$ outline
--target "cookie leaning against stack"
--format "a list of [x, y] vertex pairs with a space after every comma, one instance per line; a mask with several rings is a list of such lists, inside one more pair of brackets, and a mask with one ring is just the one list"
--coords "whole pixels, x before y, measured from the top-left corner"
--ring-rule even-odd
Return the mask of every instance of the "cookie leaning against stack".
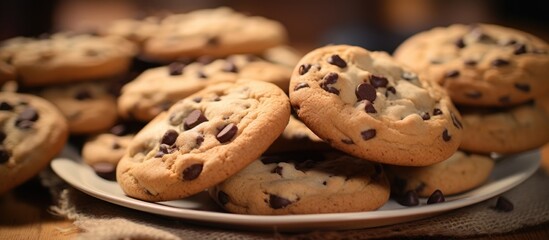
[[547, 123], [549, 119], [548, 113], [539, 109], [538, 104], [532, 104], [531, 101], [539, 101], [549, 90], [549, 83], [546, 78], [549, 74], [549, 45], [542, 40], [530, 34], [517, 30], [489, 24], [466, 25], [456, 24], [445, 28], [440, 27], [414, 35], [399, 46], [395, 53], [395, 58], [446, 88], [452, 99], [457, 105], [458, 109], [462, 109], [464, 132], [461, 148], [469, 151], [485, 153], [495, 152], [502, 153], [514, 153], [536, 148], [549, 141], [549, 133]]
[[221, 83], [207, 88], [178, 102], [167, 111], [160, 114], [141, 130], [133, 139], [128, 150], [117, 166], [117, 181], [127, 195], [144, 200], [153, 201], [174, 200], [195, 194], [224, 180], [234, 174], [259, 157], [282, 132], [288, 122], [290, 111], [288, 98], [281, 89], [270, 83], [250, 80], [246, 80], [233, 83]]
[[32, 95], [1, 92], [0, 95], [0, 194], [4, 193], [34, 176], [50, 162], [61, 150], [67, 141], [68, 133], [68, 129], [66, 121], [59, 111], [50, 103], [43, 99]]
[[290, 98], [292, 106], [301, 120], [316, 134], [333, 147], [358, 157], [382, 163], [410, 166], [421, 166], [430, 165], [446, 159], [454, 153], [461, 141], [461, 125], [459, 113], [454, 107], [444, 91], [430, 82], [420, 78], [410, 70], [397, 63], [387, 53], [377, 52], [370, 52], [362, 48], [344, 45], [321, 47], [303, 57], [293, 72], [290, 84]]

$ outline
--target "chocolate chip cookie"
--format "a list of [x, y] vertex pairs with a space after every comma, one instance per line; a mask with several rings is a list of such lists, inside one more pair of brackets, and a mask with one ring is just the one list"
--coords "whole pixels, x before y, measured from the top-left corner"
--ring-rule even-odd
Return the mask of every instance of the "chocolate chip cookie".
[[369, 211], [377, 209], [386, 203], [389, 197], [389, 183], [380, 164], [376, 164], [336, 152], [298, 152], [264, 156], [254, 162], [244, 169], [215, 187], [209, 189], [209, 193], [218, 204], [229, 212], [243, 214], [271, 215], [329, 213]]
[[0, 95], [0, 194], [4, 193], [34, 176], [48, 164], [60, 151], [66, 143], [68, 135], [68, 129], [66, 121], [59, 111], [52, 104], [41, 98], [31, 95], [1, 92]]
[[181, 57], [197, 57], [205, 55], [220, 57], [241, 53], [260, 53], [267, 49], [281, 44], [286, 41], [287, 35], [285, 28], [279, 22], [256, 16], [249, 16], [236, 12], [229, 8], [221, 7], [222, 8], [197, 10], [189, 13], [170, 15], [163, 19], [157, 33], [144, 42], [144, 56], [158, 61], [174, 61]]
[[84, 162], [93, 168], [97, 175], [109, 180], [115, 180], [116, 172], [116, 167], [118, 163], [123, 156], [133, 136], [132, 134], [120, 136], [110, 133], [102, 133], [92, 137], [85, 142], [82, 151], [82, 158]]
[[200, 58], [196, 61], [188, 64], [181, 62], [175, 62], [167, 66], [147, 70], [134, 80], [123, 87], [118, 102], [119, 113], [126, 118], [132, 118], [144, 121], [149, 121], [161, 112], [166, 110], [177, 101], [199, 91], [209, 85], [221, 82], [233, 82], [239, 79], [247, 79], [260, 80], [274, 83], [282, 89], [287, 90], [291, 73], [291, 69], [287, 67], [267, 62], [251, 55], [233, 55], [223, 59]]
[[20, 83], [25, 86], [43, 86], [62, 83], [106, 78], [126, 73], [135, 50], [135, 46], [130, 42], [124, 39], [116, 37], [103, 37], [81, 34], [59, 33], [46, 38], [40, 39], [19, 38], [10, 40], [0, 46], [0, 51], [3, 59], [8, 59], [10, 64], [14, 66], [17, 72]]
[[465, 25], [457, 24], [446, 27], [440, 27], [414, 35], [399, 46], [394, 55], [396, 59], [410, 66], [447, 89], [451, 98], [456, 104], [482, 106], [509, 106], [525, 102], [545, 94], [549, 91], [549, 85], [546, 80], [549, 75], [549, 47], [546, 42], [530, 34], [517, 30], [500, 26], [487, 24]]
[[537, 148], [548, 142], [549, 142], [549, 112], [544, 111], [542, 105], [544, 100], [540, 99], [539, 101], [524, 104], [510, 108], [459, 108], [462, 114], [464, 127], [463, 138], [460, 148], [471, 152], [488, 153], [493, 152], [507, 154], [520, 152]]
[[276, 139], [266, 152], [268, 153], [287, 152], [293, 151], [316, 150], [322, 150], [331, 149], [331, 147], [321, 139], [312, 132], [305, 124], [295, 117], [296, 116], [291, 115], [288, 124], [281, 135]]
[[166, 112], [162, 112], [141, 130], [131, 142], [128, 150], [117, 166], [117, 181], [128, 196], [148, 201], [159, 201], [179, 199], [195, 194], [220, 182], [237, 172], [259, 157], [282, 132], [287, 124], [290, 113], [290, 104], [284, 92], [273, 84], [260, 81], [247, 80], [234, 83], [220, 83], [209, 87], [176, 103]]
[[294, 70], [289, 88], [291, 104], [301, 120], [316, 134], [333, 147], [358, 157], [382, 163], [411, 166], [424, 166], [445, 160], [455, 152], [461, 141], [462, 127], [460, 115], [451, 102], [445, 91], [431, 82], [419, 77], [412, 71], [394, 61], [388, 54], [381, 52], [370, 52], [362, 48], [345, 45], [321, 47], [309, 53], [302, 59]]
[[97, 82], [84, 82], [46, 87], [38, 91], [38, 95], [48, 100], [58, 107], [68, 121], [69, 127], [70, 134], [83, 134], [98, 133], [107, 130], [115, 124], [118, 118], [117, 106], [115, 97], [110, 91], [109, 82]]
[[390, 165], [386, 165], [385, 169], [391, 181], [391, 190], [395, 195], [399, 196], [404, 194], [408, 191], [415, 191], [421, 197], [428, 197], [437, 189], [446, 195], [451, 195], [461, 193], [472, 189], [479, 186], [487, 180], [494, 166], [494, 160], [487, 156], [475, 154], [465, 153], [461, 151], [457, 151], [448, 159], [433, 165], [421, 167], [407, 167]]

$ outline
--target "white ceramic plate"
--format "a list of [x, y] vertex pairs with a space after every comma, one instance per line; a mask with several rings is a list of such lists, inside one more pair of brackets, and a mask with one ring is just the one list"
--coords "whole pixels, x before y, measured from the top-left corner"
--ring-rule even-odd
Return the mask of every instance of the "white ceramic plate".
[[426, 199], [421, 199], [421, 206], [411, 207], [404, 207], [391, 200], [378, 210], [369, 212], [272, 216], [245, 215], [222, 212], [209, 197], [206, 192], [182, 200], [151, 203], [131, 198], [126, 196], [116, 182], [107, 181], [97, 176], [91, 168], [82, 162], [72, 148], [66, 147], [60, 157], [53, 160], [51, 164], [54, 171], [63, 179], [74, 187], [94, 197], [122, 206], [146, 212], [189, 220], [196, 223], [240, 229], [256, 230], [299, 231], [338, 229], [354, 229], [381, 226], [411, 221], [429, 217], [451, 210], [474, 204], [498, 195], [518, 185], [532, 175], [539, 166], [540, 155], [538, 151], [532, 151], [498, 160], [488, 182], [473, 190], [456, 196], [446, 197], [446, 202], [429, 205], [425, 205]]

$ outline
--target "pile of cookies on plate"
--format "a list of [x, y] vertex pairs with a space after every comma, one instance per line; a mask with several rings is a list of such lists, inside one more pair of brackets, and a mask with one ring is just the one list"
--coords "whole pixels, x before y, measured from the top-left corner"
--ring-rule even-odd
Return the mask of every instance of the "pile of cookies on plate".
[[154, 202], [180, 199], [205, 191], [226, 211], [245, 214], [300, 214], [369, 211], [380, 208], [392, 197], [405, 206], [443, 202], [444, 197], [473, 189], [487, 180], [495, 164], [489, 153], [511, 154], [537, 148], [549, 141], [547, 100], [542, 96], [548, 89], [549, 46], [545, 42], [524, 32], [493, 25], [454, 25], [419, 33], [403, 43], [392, 56], [350, 45], [332, 45], [319, 48], [303, 56], [286, 45], [287, 32], [280, 23], [260, 17], [243, 15], [226, 7], [140, 20], [119, 20], [93, 34], [60, 33], [36, 39], [17, 38], [4, 41], [0, 47], [0, 80], [17, 80], [17, 93], [1, 93], [0, 112], [3, 126], [0, 150], [1, 191], [7, 191], [34, 174], [58, 153], [70, 134], [75, 139], [86, 139], [81, 148], [82, 158], [99, 176], [116, 181], [128, 196]]

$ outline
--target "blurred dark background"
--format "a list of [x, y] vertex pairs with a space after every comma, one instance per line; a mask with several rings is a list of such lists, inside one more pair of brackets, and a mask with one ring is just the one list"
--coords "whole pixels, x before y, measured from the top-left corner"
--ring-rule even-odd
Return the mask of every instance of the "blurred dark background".
[[381, 50], [392, 52], [397, 45], [413, 33], [437, 26], [444, 26], [454, 23], [493, 23], [516, 28], [532, 33], [547, 41], [549, 37], [549, 16], [546, 12], [546, 1], [529, 0], [362, 0], [331, 1], [327, 0], [290, 0], [268, 1], [246, 0], [206, 0], [200, 1], [178, 0], [160, 0], [156, 1], [140, 0], [39, 0], [1, 0], [0, 5], [0, 40], [18, 36], [37, 36], [41, 34], [64, 30], [86, 31], [103, 26], [113, 19], [122, 18], [136, 18], [152, 15], [187, 12], [195, 9], [228, 6], [245, 13], [262, 16], [280, 21], [287, 27], [290, 38], [290, 44], [300, 49], [307, 50], [330, 43], [343, 43], [357, 45], [373, 50]]

